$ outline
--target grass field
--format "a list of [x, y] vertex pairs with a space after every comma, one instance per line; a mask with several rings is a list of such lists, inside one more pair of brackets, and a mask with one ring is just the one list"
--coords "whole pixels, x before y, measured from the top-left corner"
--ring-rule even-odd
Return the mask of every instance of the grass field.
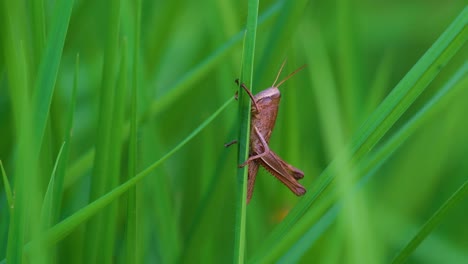
[[[468, 103], [468, 27], [468, 8], [465, 1], [349, 1], [259, 0], [237, 1], [40, 1], [4, 1], [0, 1], [0, 150], [2, 177], [0, 184], [0, 263], [389, 263], [465, 263], [468, 258]], [[288, 58], [282, 77], [307, 63], [307, 67], [281, 86], [282, 99], [269, 146], [288, 162], [304, 171], [305, 196], [297, 197], [262, 168], [259, 172], [252, 201], [246, 206], [246, 169], [236, 167], [248, 157], [250, 101], [234, 82], [237, 77], [256, 93], [271, 86], [284, 59]], [[240, 143], [227, 149], [222, 145], [236, 138]], [[239, 100], [233, 100], [239, 90]]]

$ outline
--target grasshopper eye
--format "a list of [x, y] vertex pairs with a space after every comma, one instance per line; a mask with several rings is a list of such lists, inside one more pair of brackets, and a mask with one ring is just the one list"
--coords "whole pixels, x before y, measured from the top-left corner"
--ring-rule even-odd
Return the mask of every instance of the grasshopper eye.
[[268, 104], [272, 101], [272, 97], [271, 96], [269, 97], [264, 97], [259, 99], [258, 101], [260, 104], [264, 104], [264, 105]]

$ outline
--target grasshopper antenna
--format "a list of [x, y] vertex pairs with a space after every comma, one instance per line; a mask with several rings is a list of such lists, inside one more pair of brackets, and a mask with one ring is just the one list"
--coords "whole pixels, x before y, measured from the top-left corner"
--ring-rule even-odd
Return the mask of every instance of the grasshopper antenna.
[[[307, 66], [307, 64], [305, 64], [303, 65], [290, 74], [284, 79], [276, 86], [277, 88], [281, 86], [284, 82], [293, 76], [301, 70]], [[280, 73], [284, 65], [284, 62], [280, 70]], [[276, 79], [275, 82], [276, 84]], [[279, 74], [278, 75], [279, 77]]]
[[288, 59], [285, 59], [282, 64], [279, 71], [273, 84], [272, 83], [272, 87], [275, 87], [275, 85], [280, 75], [287, 60]]

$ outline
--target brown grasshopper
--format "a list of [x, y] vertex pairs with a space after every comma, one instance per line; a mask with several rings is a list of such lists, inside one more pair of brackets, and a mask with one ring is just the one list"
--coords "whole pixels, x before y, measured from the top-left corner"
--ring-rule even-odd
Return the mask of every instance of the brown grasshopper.
[[[240, 167], [248, 166], [247, 204], [249, 203], [252, 196], [259, 165], [263, 166], [264, 168], [284, 184], [295, 194], [299, 196], [305, 194], [306, 190], [297, 180], [301, 179], [305, 176], [302, 171], [292, 166], [284, 161], [275, 153], [270, 149], [268, 144], [275, 124], [281, 95], [278, 88], [287, 80], [305, 67], [304, 65], [297, 69], [276, 85], [276, 83], [281, 73], [286, 61], [284, 61], [280, 69], [272, 86], [260, 92], [254, 96], [244, 84], [240, 85], [249, 95], [252, 101], [251, 116], [250, 146], [249, 153], [249, 157]], [[239, 80], [235, 81], [239, 86]]]

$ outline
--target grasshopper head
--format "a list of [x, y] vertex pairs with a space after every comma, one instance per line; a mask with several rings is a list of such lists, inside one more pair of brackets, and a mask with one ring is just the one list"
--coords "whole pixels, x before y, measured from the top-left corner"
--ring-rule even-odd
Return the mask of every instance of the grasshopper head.
[[255, 101], [258, 101], [264, 99], [279, 99], [281, 95], [279, 89], [279, 88], [283, 83], [294, 75], [299, 71], [303, 69], [306, 65], [304, 65], [299, 68], [290, 74], [284, 79], [277, 84], [275, 83], [277, 82], [279, 77], [286, 62], [286, 60], [285, 60], [282, 65], [278, 73], [274, 82], [271, 87], [264, 90], [255, 95]]
[[258, 100], [264, 99], [267, 98], [271, 98], [271, 99], [275, 98], [279, 98], [281, 95], [279, 90], [278, 87], [271, 87], [262, 91], [255, 95], [255, 99]]

